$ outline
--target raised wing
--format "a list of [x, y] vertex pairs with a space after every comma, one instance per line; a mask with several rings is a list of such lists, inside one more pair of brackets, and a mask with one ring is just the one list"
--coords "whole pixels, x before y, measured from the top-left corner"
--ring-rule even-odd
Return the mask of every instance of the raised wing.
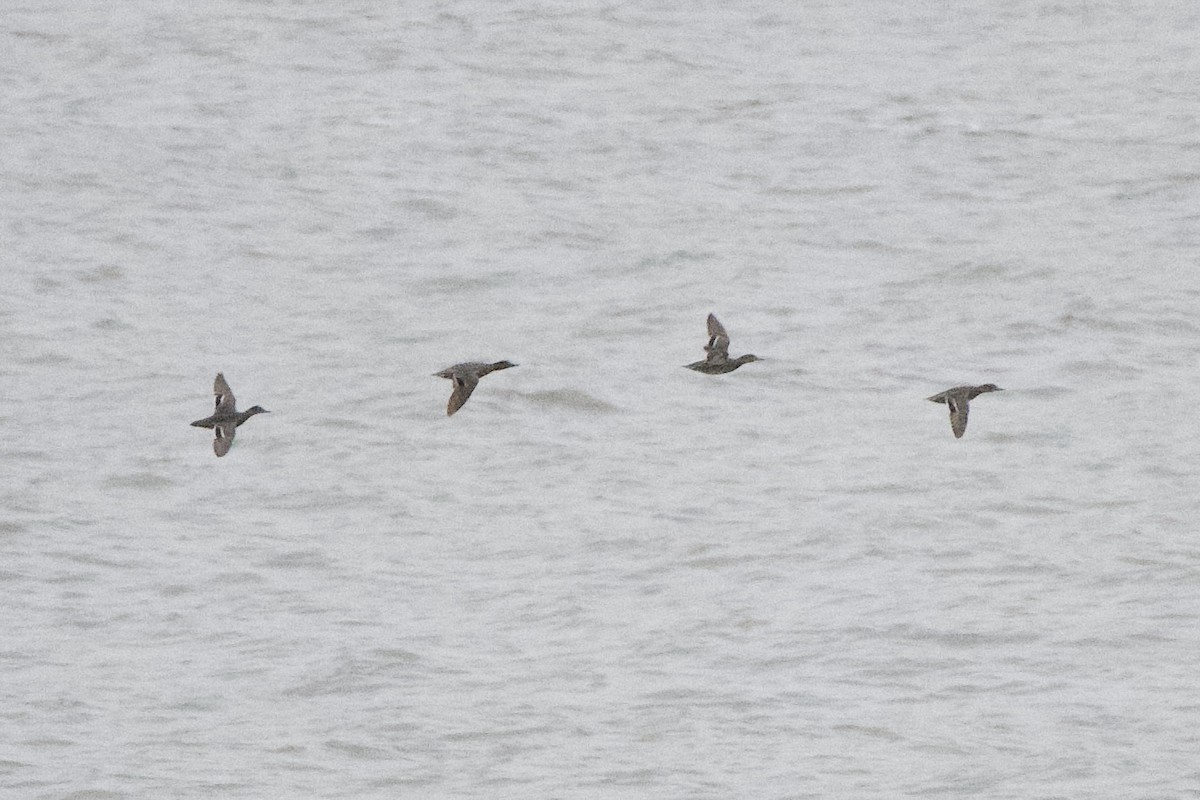
[[[231, 390], [222, 373], [218, 373], [214, 382], [215, 408], [214, 413], [216, 414], [225, 411], [232, 412], [236, 406], [236, 400]], [[223, 455], [222, 452], [217, 455]]]
[[710, 313], [707, 319], [707, 328], [710, 339], [704, 350], [708, 354], [707, 361], [711, 363], [720, 363], [728, 360], [729, 337], [723, 326], [715, 316]]

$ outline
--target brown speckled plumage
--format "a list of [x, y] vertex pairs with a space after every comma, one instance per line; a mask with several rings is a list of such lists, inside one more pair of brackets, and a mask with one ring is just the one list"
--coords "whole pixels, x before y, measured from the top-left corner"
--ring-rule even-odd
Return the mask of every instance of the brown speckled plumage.
[[707, 355], [705, 360], [692, 363], [684, 366], [690, 369], [707, 374], [722, 374], [734, 371], [743, 365], [760, 359], [750, 353], [731, 360], [728, 351], [730, 340], [725, 328], [711, 312], [707, 319], [707, 328], [709, 336], [708, 344], [704, 348]]
[[477, 385], [480, 378], [494, 371], [518, 366], [506, 360], [492, 363], [468, 362], [457, 364], [438, 372], [435, 376], [453, 380], [454, 386], [447, 408], [447, 416], [452, 415], [466, 403]]
[[969, 401], [986, 392], [1002, 391], [1002, 389], [994, 384], [986, 384], [978, 386], [962, 386], [951, 388], [927, 398], [929, 401], [946, 404], [949, 409], [951, 426], [955, 437], [960, 438], [964, 435], [967, 425], [969, 410]]
[[256, 405], [242, 412], [236, 411], [236, 400], [222, 373], [218, 373], [214, 381], [214, 394], [215, 398], [214, 413], [209, 417], [189, 423], [193, 426], [214, 429], [213, 449], [217, 457], [222, 457], [229, 452], [236, 434], [236, 428], [252, 416], [261, 413], [269, 413], [266, 409]]

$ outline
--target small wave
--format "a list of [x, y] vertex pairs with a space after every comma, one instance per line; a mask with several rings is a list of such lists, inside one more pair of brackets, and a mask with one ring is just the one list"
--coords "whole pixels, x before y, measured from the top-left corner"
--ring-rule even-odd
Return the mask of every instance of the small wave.
[[582, 391], [567, 389], [551, 390], [534, 392], [523, 395], [535, 405], [545, 408], [558, 408], [595, 413], [609, 413], [617, 411], [617, 407], [587, 393]]
[[175, 485], [174, 481], [157, 473], [148, 471], [116, 475], [106, 478], [103, 484], [106, 488], [113, 489], [126, 488], [155, 490], [170, 487]]

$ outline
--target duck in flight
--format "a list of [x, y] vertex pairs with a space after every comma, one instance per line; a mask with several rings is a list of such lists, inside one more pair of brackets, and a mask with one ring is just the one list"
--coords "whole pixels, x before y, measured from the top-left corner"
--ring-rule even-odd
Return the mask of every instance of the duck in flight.
[[960, 386], [949, 389], [928, 398], [929, 401], [948, 405], [952, 430], [956, 438], [960, 438], [964, 435], [967, 425], [969, 409], [969, 401], [975, 399], [979, 394], [1003, 390], [999, 387], [991, 383], [978, 386]]
[[453, 365], [433, 375], [453, 380], [454, 387], [447, 406], [447, 416], [452, 415], [466, 403], [482, 377], [496, 371], [518, 366], [506, 360], [491, 363], [467, 362]]
[[731, 360], [728, 351], [730, 340], [725, 328], [714, 315], [710, 313], [707, 319], [707, 328], [709, 336], [708, 344], [703, 348], [707, 354], [705, 360], [692, 363], [684, 366], [690, 369], [707, 374], [721, 374], [734, 371], [744, 364], [760, 360], [756, 355], [746, 354]]
[[215, 406], [214, 414], [206, 418], [192, 422], [191, 426], [214, 429], [213, 449], [218, 458], [227, 454], [232, 445], [237, 427], [256, 414], [269, 412], [260, 406], [254, 406], [242, 412], [236, 411], [236, 400], [222, 373], [217, 373], [214, 383]]

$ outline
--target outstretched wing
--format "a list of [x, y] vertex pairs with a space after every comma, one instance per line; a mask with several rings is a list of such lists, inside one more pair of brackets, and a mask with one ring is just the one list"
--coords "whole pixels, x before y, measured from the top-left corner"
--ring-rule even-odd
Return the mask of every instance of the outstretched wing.
[[230, 421], [221, 422], [214, 425], [214, 433], [213, 448], [217, 457], [221, 457], [227, 454], [231, 447], [236, 433], [236, 423], [231, 419]]
[[707, 319], [707, 328], [710, 339], [704, 349], [707, 354], [707, 361], [711, 363], [721, 363], [728, 360], [729, 337], [723, 326], [715, 316], [710, 313]]
[[472, 374], [455, 373], [452, 378], [454, 386], [447, 408], [447, 416], [452, 415], [462, 407], [468, 400], [478, 383], [478, 378]]
[[222, 373], [218, 373], [215, 378], [214, 385], [215, 404], [214, 413], [220, 413], [224, 411], [232, 412], [236, 405], [236, 400], [231, 390]]
[[967, 425], [969, 409], [969, 404], [967, 400], [960, 397], [952, 396], [946, 397], [946, 402], [949, 408], [950, 420], [953, 432], [956, 438], [961, 438], [965, 432]]

